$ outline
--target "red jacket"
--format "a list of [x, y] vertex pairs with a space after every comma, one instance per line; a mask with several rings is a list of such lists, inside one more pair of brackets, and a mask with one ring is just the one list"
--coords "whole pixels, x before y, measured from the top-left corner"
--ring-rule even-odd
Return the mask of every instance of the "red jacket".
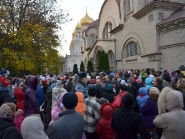
[[114, 110], [114, 108], [111, 103], [105, 103], [105, 104], [101, 106], [100, 110], [102, 117], [102, 118], [98, 123], [96, 128], [96, 132], [100, 135], [100, 139], [115, 139], [116, 135], [115, 136], [115, 132], [111, 127], [111, 122]]
[[24, 93], [22, 88], [17, 88], [15, 89], [14, 90], [14, 95], [16, 99], [17, 103], [17, 109], [20, 109], [24, 111], [24, 107], [25, 97], [25, 93]]
[[1, 78], [0, 76], [0, 82], [3, 86], [7, 86], [11, 84], [10, 83], [9, 80], [8, 82], [6, 78], [2, 76]]
[[123, 92], [119, 94], [115, 97], [115, 98], [112, 104], [114, 108], [121, 108], [122, 106], [122, 102], [121, 104], [122, 98], [126, 93], [127, 95], [127, 92]]

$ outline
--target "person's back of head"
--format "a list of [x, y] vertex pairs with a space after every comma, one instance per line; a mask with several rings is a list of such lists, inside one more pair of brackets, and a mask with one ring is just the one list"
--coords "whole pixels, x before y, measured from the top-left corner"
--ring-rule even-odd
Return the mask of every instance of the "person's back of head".
[[161, 77], [157, 77], [155, 80], [155, 81], [158, 86], [162, 86], [163, 82], [163, 79]]
[[76, 94], [72, 92], [67, 92], [69, 93], [64, 94], [62, 101], [62, 105], [63, 104], [65, 109], [73, 109], [77, 106], [78, 100], [78, 98]]
[[132, 94], [129, 93], [125, 94], [122, 98], [122, 105], [125, 107], [132, 107], [134, 104], [134, 96]]
[[91, 87], [90, 89], [89, 87], [88, 94], [90, 97], [95, 97], [96, 96], [98, 92], [97, 88]]

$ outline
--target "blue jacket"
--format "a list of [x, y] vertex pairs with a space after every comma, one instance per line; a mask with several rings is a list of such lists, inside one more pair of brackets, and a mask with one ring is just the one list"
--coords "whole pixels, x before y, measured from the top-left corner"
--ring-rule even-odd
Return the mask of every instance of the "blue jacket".
[[84, 94], [84, 98], [87, 98], [88, 96], [88, 92], [87, 88], [82, 85], [82, 84], [78, 82], [75, 87], [75, 91], [78, 92], [82, 92]]
[[38, 85], [38, 88], [36, 92], [35, 91], [36, 100], [38, 108], [40, 108], [40, 107], [43, 103], [44, 102], [44, 98], [43, 91], [40, 85]]

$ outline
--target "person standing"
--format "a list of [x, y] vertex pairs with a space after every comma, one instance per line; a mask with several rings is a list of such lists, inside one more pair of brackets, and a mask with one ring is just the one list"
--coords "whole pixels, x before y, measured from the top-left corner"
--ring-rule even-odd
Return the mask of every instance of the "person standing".
[[116, 139], [138, 139], [138, 134], [140, 134], [141, 138], [144, 139], [150, 139], [150, 135], [145, 126], [142, 119], [142, 116], [135, 112], [133, 107], [134, 103], [135, 100], [133, 95], [129, 93], [126, 93], [122, 98], [122, 108], [118, 109], [114, 112], [113, 117], [111, 123], [111, 127], [115, 130], [116, 134]]
[[99, 135], [96, 132], [96, 127], [98, 122], [101, 118], [100, 111], [100, 105], [97, 101], [96, 94], [97, 96], [97, 91], [99, 91], [95, 88], [91, 88], [88, 90], [88, 94], [89, 96], [85, 101], [85, 113], [84, 117], [85, 125], [84, 129], [86, 136], [87, 139], [99, 139]]
[[38, 82], [38, 78], [34, 77], [34, 78], [29, 79], [28, 83], [28, 87], [25, 93], [25, 116], [28, 116], [34, 114], [39, 114], [39, 110], [36, 99], [35, 93], [37, 90]]
[[86, 73], [82, 72], [83, 73], [79, 73], [79, 79], [77, 83], [76, 82], [75, 91], [78, 92], [82, 92], [84, 94], [84, 98], [87, 98], [88, 96], [88, 95], [87, 91], [88, 93], [86, 85], [87, 80], [86, 75], [87, 77]]
[[64, 94], [62, 102], [63, 106], [63, 112], [59, 114], [59, 119], [53, 122], [49, 127], [47, 131], [47, 136], [48, 134], [49, 139], [82, 139], [83, 132], [84, 126], [84, 121], [83, 116], [79, 113], [75, 111], [75, 107], [77, 106], [78, 99], [76, 94], [72, 92], [67, 92], [69, 93]]

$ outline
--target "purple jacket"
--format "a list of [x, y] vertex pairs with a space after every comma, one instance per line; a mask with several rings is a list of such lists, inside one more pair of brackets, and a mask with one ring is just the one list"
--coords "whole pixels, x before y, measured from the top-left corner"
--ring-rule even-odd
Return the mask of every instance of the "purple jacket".
[[34, 78], [30, 79], [28, 83], [28, 87], [25, 93], [25, 116], [27, 116], [33, 114], [39, 114], [39, 107], [38, 109], [35, 93], [37, 89], [38, 81], [38, 79], [37, 78]]
[[153, 126], [153, 121], [158, 114], [157, 101], [154, 101], [149, 99], [146, 103], [145, 106], [140, 109], [140, 113], [142, 114], [143, 118], [143, 120], [147, 128], [155, 128], [154, 124]]

